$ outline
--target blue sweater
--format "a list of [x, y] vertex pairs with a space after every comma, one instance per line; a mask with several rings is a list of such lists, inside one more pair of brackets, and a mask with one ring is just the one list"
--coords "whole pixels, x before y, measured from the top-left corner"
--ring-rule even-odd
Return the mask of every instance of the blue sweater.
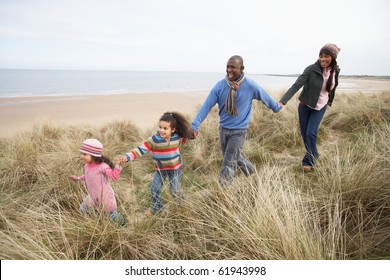
[[214, 86], [192, 122], [192, 129], [197, 130], [212, 108], [218, 103], [220, 122], [220, 127], [228, 129], [244, 129], [248, 128], [251, 117], [252, 107], [252, 100], [254, 99], [262, 101], [262, 103], [274, 112], [278, 112], [281, 108], [277, 102], [260, 86], [254, 81], [246, 77], [244, 81], [241, 83], [237, 92], [237, 97], [236, 101], [238, 112], [238, 116], [230, 115], [224, 111], [225, 103], [229, 88], [224, 78]]

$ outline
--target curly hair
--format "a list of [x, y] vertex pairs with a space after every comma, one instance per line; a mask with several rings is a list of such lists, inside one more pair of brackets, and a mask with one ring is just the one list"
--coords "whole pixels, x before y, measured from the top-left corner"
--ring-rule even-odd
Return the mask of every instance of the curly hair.
[[171, 127], [175, 129], [178, 134], [182, 137], [188, 139], [190, 134], [190, 125], [186, 118], [181, 114], [177, 112], [166, 112], [160, 117], [160, 121], [165, 121], [169, 123], [170, 123]]

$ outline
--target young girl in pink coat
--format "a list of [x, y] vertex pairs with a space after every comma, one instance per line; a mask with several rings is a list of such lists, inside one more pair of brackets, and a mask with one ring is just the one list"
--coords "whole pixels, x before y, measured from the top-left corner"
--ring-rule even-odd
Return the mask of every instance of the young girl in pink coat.
[[114, 192], [109, 182], [110, 179], [115, 181], [118, 180], [121, 171], [120, 162], [117, 160], [115, 167], [109, 159], [103, 155], [103, 146], [101, 142], [95, 139], [87, 139], [80, 145], [80, 159], [83, 164], [84, 162], [84, 174], [81, 176], [72, 175], [70, 178], [74, 181], [84, 181], [88, 190], [88, 194], [84, 199], [80, 206], [80, 213], [84, 215], [89, 215], [91, 209], [99, 213], [107, 213], [111, 219], [121, 225], [125, 225], [125, 220], [122, 214], [117, 211], [117, 204]]

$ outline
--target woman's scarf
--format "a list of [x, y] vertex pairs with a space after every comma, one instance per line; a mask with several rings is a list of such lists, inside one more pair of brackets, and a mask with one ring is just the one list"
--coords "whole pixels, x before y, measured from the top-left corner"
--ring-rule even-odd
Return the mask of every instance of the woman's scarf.
[[236, 101], [237, 92], [239, 88], [239, 85], [245, 80], [245, 76], [243, 72], [242, 75], [235, 81], [230, 81], [226, 75], [225, 81], [229, 87], [229, 91], [226, 98], [224, 111], [231, 115], [238, 116], [238, 113]]

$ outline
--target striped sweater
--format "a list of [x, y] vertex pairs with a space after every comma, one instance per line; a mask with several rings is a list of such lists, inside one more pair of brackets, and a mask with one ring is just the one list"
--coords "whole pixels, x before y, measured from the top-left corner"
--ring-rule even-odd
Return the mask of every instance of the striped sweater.
[[185, 143], [185, 139], [176, 133], [172, 134], [169, 142], [164, 138], [162, 138], [158, 133], [152, 136], [141, 145], [131, 151], [125, 154], [129, 162], [136, 159], [136, 158], [144, 155], [150, 151], [155, 164], [155, 170], [174, 170], [179, 168], [182, 164], [181, 156], [179, 148], [180, 145]]

